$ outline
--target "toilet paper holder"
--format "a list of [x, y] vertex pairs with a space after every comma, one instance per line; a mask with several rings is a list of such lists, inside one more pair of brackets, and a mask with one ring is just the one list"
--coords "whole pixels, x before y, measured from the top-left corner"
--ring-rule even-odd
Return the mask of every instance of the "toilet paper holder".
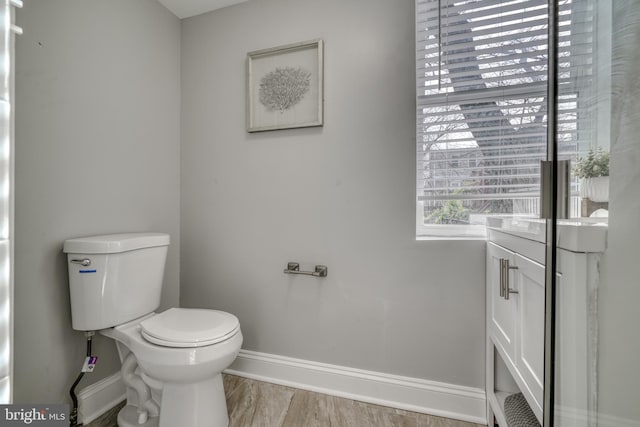
[[287, 267], [284, 271], [285, 274], [295, 274], [308, 275], [316, 277], [327, 277], [328, 267], [324, 265], [316, 265], [314, 271], [301, 271], [300, 268], [299, 263], [295, 262], [288, 262]]

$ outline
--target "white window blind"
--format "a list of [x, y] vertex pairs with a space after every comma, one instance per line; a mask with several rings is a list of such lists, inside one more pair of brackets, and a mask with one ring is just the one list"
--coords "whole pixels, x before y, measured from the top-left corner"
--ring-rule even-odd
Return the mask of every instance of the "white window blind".
[[13, 115], [12, 110], [13, 88], [13, 33], [21, 33], [21, 29], [13, 24], [13, 14], [12, 7], [22, 7], [22, 2], [18, 0], [0, 0], [0, 404], [6, 404], [12, 402], [12, 345], [13, 273], [12, 269], [13, 239]]
[[[548, 9], [547, 0], [416, 0], [417, 81], [417, 236], [452, 235], [463, 236], [483, 235], [486, 215], [501, 214], [535, 216], [539, 214], [539, 165], [546, 157], [547, 135]], [[581, 2], [580, 8], [569, 0], [560, 4], [560, 99], [558, 120], [560, 151], [565, 158], [583, 150], [581, 141], [589, 141], [589, 112], [592, 42], [592, 17], [587, 2]]]

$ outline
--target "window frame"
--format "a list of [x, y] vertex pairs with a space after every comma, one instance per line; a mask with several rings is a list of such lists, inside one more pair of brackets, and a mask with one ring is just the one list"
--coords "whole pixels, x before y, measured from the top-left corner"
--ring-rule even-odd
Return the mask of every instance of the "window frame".
[[[449, 111], [443, 110], [443, 116], [455, 115], [455, 105], [489, 102], [496, 104], [496, 110], [503, 110], [502, 120], [509, 120], [517, 117], [509, 112], [511, 108], [517, 108], [517, 104], [522, 99], [522, 107], [529, 108], [536, 103], [536, 98], [539, 99], [538, 103], [547, 103], [547, 79], [538, 80], [534, 78], [521, 84], [508, 85], [499, 89], [503, 95], [501, 98], [496, 95], [496, 88], [492, 86], [471, 90], [454, 91], [453, 80], [449, 80], [446, 90], [433, 91], [434, 85], [426, 83], [434, 80], [433, 62], [433, 29], [427, 29], [427, 23], [430, 20], [435, 23], [432, 14], [429, 19], [429, 7], [441, 2], [416, 0], [415, 48], [416, 47], [416, 240], [449, 239], [481, 239], [486, 237], [486, 225], [468, 224], [468, 225], [456, 225], [453, 224], [425, 224], [424, 203], [427, 200], [474, 200], [474, 194], [461, 194], [457, 198], [453, 191], [459, 187], [439, 187], [445, 192], [441, 199], [436, 192], [435, 197], [430, 196], [424, 192], [426, 186], [420, 187], [420, 181], [429, 179], [427, 173], [429, 158], [420, 158], [421, 155], [426, 157], [426, 151], [421, 151], [420, 144], [430, 144], [422, 137], [426, 134], [424, 129], [430, 126], [425, 120], [425, 117], [437, 117], [437, 112], [424, 111], [425, 108], [442, 107], [444, 109], [452, 107]], [[578, 134], [584, 131], [582, 123], [586, 120], [580, 117], [585, 107], [578, 104], [589, 98], [586, 95], [583, 100], [577, 94], [584, 89], [570, 79], [564, 80], [576, 85], [575, 91], [575, 117], [572, 123], [575, 123], [573, 132], [570, 128], [564, 136], [567, 137], [567, 147], [575, 146], [573, 151], [565, 149], [564, 158], [572, 157], [583, 152], [585, 143], [583, 137]], [[573, 75], [577, 74], [575, 69], [580, 69], [580, 61], [584, 60], [584, 53], [579, 50], [584, 42], [578, 29], [573, 30], [573, 20], [568, 34], [563, 42], [572, 45], [565, 49], [571, 52], [564, 61], [571, 67], [568, 73]], [[532, 199], [519, 202], [521, 208], [535, 211], [535, 196], [531, 189], [534, 184], [530, 183], [524, 192], [512, 191], [510, 194], [507, 191], [504, 197], [500, 197], [501, 193], [478, 193], [477, 196], [485, 200], [497, 200], [501, 198], [508, 198], [514, 200]], [[538, 58], [543, 58], [543, 70], [546, 70], [548, 65], [548, 37], [534, 40], [539, 43], [544, 42], [544, 54]], [[505, 2], [510, 4], [508, 7], [516, 9], [520, 7], [525, 11], [529, 4], [524, 0], [521, 5], [517, 2]], [[581, 13], [573, 9], [573, 2], [568, 0], [565, 3], [565, 14]], [[507, 46], [516, 45], [524, 37], [521, 33], [515, 33]], [[442, 168], [436, 167], [432, 170], [443, 172], [443, 181], [451, 179], [447, 171], [448, 164]], [[520, 117], [530, 117], [535, 115], [544, 115], [546, 120], [546, 109], [539, 112], [528, 112]], [[480, 58], [482, 52], [478, 52], [478, 57], [470, 61], [467, 59], [464, 61], [473, 64], [480, 63], [482, 59], [487, 60], [487, 58]], [[446, 71], [443, 77], [437, 76], [437, 79], [448, 79], [450, 63], [443, 67]], [[455, 33], [455, 27], [445, 26], [454, 37], [461, 38], [460, 33]], [[455, 125], [466, 121], [455, 118], [445, 118]], [[448, 131], [449, 134], [469, 132], [463, 128]], [[450, 4], [459, 11], [464, 5], [453, 5], [453, 0], [447, 2], [447, 8]], [[477, 143], [480, 154], [484, 154], [488, 146], [483, 146]], [[536, 214], [528, 213], [527, 214], [510, 213], [509, 216], [531, 216]], [[574, 182], [572, 196], [577, 196], [577, 182]], [[479, 73], [490, 72], [494, 69], [490, 67], [488, 69], [479, 68]], [[527, 167], [527, 163], [514, 163], [517, 168]], [[521, 128], [517, 124], [512, 127], [517, 134]], [[515, 172], [510, 178], [520, 179], [520, 174]], [[500, 213], [487, 212], [487, 216], [501, 215]], [[452, 43], [448, 51], [455, 52], [456, 49]], [[532, 0], [531, 5], [540, 8], [540, 5]], [[574, 45], [577, 45], [577, 53], [573, 53]], [[510, 107], [507, 103], [514, 102], [515, 107]], [[542, 121], [541, 124], [546, 127], [547, 120]], [[476, 169], [480, 170], [482, 166], [478, 166], [476, 158]], [[463, 181], [465, 171], [459, 175]], [[527, 133], [524, 132], [516, 137], [520, 138]], [[430, 32], [431, 41], [425, 36]], [[438, 185], [431, 191], [438, 192]], [[472, 14], [481, 15], [482, 12], [472, 12]], [[484, 77], [474, 79], [483, 82]], [[540, 28], [534, 27], [539, 34], [541, 31]], [[430, 90], [437, 93], [424, 94]], [[546, 132], [545, 131], [544, 146], [546, 147]], [[438, 27], [443, 24], [438, 19]], [[499, 59], [491, 59], [491, 61], [499, 62]], [[464, 40], [463, 44], [468, 45], [470, 43]], [[473, 215], [485, 215], [481, 213], [474, 213]], [[544, 24], [544, 28], [548, 26], [548, 21]], [[465, 169], [474, 169], [471, 165]], [[583, 25], [579, 20], [577, 25]], [[525, 22], [522, 25], [526, 26], [529, 23]], [[587, 60], [593, 57], [587, 55]], [[493, 194], [498, 197], [488, 197]], [[518, 26], [514, 24], [509, 24], [513, 27]], [[518, 77], [510, 77], [517, 80]], [[443, 145], [449, 141], [443, 141]], [[440, 7], [443, 10], [444, 4]], [[440, 57], [437, 58], [440, 64]], [[584, 128], [591, 128], [585, 125]], [[426, 71], [431, 70], [431, 74]], [[433, 134], [434, 130], [429, 130]], [[471, 157], [467, 161], [471, 162]], [[440, 38], [440, 29], [438, 28]]]

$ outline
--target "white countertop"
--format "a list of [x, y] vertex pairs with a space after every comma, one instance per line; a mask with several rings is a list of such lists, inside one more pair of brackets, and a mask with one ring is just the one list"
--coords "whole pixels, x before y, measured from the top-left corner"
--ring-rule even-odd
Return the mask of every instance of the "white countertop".
[[[558, 247], [564, 249], [575, 252], [604, 252], [606, 247], [608, 224], [608, 218], [577, 218], [573, 219], [558, 220]], [[538, 242], [545, 243], [546, 237], [546, 223], [544, 219], [520, 217], [487, 217], [487, 228]]]

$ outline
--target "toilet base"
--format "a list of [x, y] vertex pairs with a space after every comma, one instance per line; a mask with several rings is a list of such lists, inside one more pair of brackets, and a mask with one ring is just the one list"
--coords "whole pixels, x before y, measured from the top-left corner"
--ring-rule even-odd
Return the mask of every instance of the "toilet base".
[[150, 417], [145, 424], [138, 424], [138, 414], [137, 407], [132, 405], [127, 405], [121, 409], [118, 414], [117, 421], [118, 427], [159, 427], [159, 417]]
[[229, 422], [221, 373], [216, 376], [195, 384], [185, 384], [167, 383], [163, 384], [161, 410], [159, 427], [227, 427]]

